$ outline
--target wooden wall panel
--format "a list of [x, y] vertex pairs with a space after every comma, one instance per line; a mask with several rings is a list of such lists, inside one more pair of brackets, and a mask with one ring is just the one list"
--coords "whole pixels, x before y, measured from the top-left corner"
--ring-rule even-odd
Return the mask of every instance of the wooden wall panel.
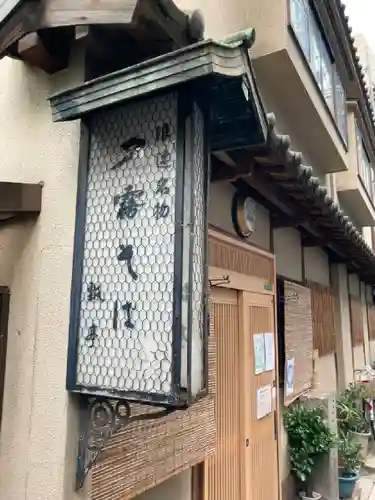
[[313, 331], [313, 344], [314, 350], [317, 349], [320, 357], [330, 354], [333, 354], [336, 350], [336, 340], [334, 318], [334, 309], [333, 296], [331, 287], [311, 281], [310, 280], [307, 284], [311, 291], [311, 300]]
[[206, 488], [207, 494], [204, 500], [240, 500], [240, 476], [241, 472], [240, 437], [239, 367], [240, 359], [237, 293], [233, 290], [223, 291], [219, 291], [227, 294], [213, 305], [215, 331], [217, 346], [217, 385], [216, 402], [217, 450], [215, 455], [207, 460], [206, 471]]
[[248, 379], [247, 383], [248, 399], [244, 399], [249, 405], [250, 411], [248, 429], [248, 434], [250, 438], [250, 445], [247, 449], [249, 456], [249, 468], [247, 472], [247, 486], [246, 495], [243, 499], [265, 500], [278, 498], [278, 475], [277, 442], [275, 433], [276, 417], [274, 411], [276, 410], [275, 401], [272, 402], [272, 411], [261, 419], [257, 419], [257, 391], [268, 386], [275, 387], [277, 382], [275, 370], [264, 372], [258, 375], [254, 374], [254, 355], [253, 335], [260, 332], [274, 332], [274, 298], [266, 295], [246, 294], [244, 301], [249, 312], [245, 316], [244, 332], [250, 332], [250, 353], [248, 367]]
[[210, 266], [220, 268], [229, 271], [233, 271], [239, 274], [263, 279], [273, 285], [275, 280], [274, 275], [274, 258], [264, 252], [259, 253], [253, 250], [250, 245], [243, 243], [237, 243], [236, 240], [228, 241], [224, 238], [211, 236], [209, 240], [208, 251], [209, 254], [208, 259]]
[[363, 320], [362, 307], [360, 298], [355, 296], [349, 296], [350, 308], [350, 316], [351, 326], [352, 344], [353, 346], [362, 345], [364, 341]]

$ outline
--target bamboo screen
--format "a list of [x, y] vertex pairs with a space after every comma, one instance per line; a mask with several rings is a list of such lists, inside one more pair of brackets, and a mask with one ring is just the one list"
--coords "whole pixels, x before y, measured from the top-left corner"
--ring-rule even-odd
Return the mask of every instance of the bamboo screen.
[[360, 345], [364, 343], [363, 321], [362, 308], [360, 298], [355, 296], [349, 296], [350, 308], [351, 333], [352, 337], [352, 345], [355, 346]]
[[[162, 418], [140, 422], [134, 422], [112, 437], [110, 441], [101, 454], [99, 463], [94, 466], [92, 476], [92, 500], [128, 500], [173, 476], [199, 463], [215, 452], [216, 444], [215, 400], [216, 382], [216, 344], [213, 323], [211, 320], [208, 347], [209, 394], [186, 410], [178, 410]], [[147, 411], [146, 407], [134, 406], [132, 410], [134, 414]], [[149, 412], [158, 410], [154, 408], [149, 408]]]
[[312, 325], [313, 323], [313, 344], [314, 350], [318, 350], [320, 357], [334, 353], [336, 349], [336, 340], [334, 318], [334, 307], [332, 290], [329, 286], [311, 281], [309, 281], [308, 286], [311, 291]]
[[[284, 404], [287, 406], [312, 387], [313, 371], [313, 331], [311, 301], [311, 293], [309, 288], [288, 281], [284, 281], [284, 311], [285, 323], [284, 327], [285, 343], [285, 365], [289, 363], [295, 366], [292, 372], [292, 385], [286, 381], [284, 385]], [[285, 372], [285, 377], [288, 378], [288, 370], [286, 367]]]

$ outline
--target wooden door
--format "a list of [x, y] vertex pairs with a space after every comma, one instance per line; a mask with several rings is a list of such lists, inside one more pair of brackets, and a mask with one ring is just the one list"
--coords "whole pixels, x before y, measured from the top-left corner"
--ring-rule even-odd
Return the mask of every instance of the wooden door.
[[[276, 390], [276, 370], [254, 375], [254, 358], [253, 337], [255, 333], [274, 332], [274, 296], [265, 294], [245, 292], [224, 288], [212, 288], [212, 317], [217, 348], [216, 410], [217, 437], [217, 454], [207, 461], [205, 475], [205, 500], [277, 500], [279, 483], [278, 478], [276, 399], [272, 398], [272, 412], [258, 421], [257, 417], [257, 390], [269, 386], [273, 395]], [[275, 363], [277, 350], [275, 345]]]
[[236, 290], [214, 287], [211, 294], [211, 317], [216, 344], [217, 360], [216, 395], [215, 413], [217, 432], [217, 446], [215, 455], [207, 460], [205, 466], [205, 492], [204, 499], [209, 500], [241, 500], [241, 459], [240, 396], [240, 381], [241, 377], [240, 364], [239, 315], [238, 295]]
[[[273, 295], [245, 292], [241, 292], [239, 296], [240, 314], [240, 335], [243, 339], [243, 381], [241, 385], [244, 390], [242, 395], [243, 401], [243, 440], [245, 441], [243, 487], [244, 495], [242, 500], [277, 500], [279, 492], [277, 432], [276, 397], [277, 382], [276, 377], [276, 369], [255, 375], [254, 347], [253, 336], [258, 333], [273, 332], [274, 341], [275, 363], [277, 354], [275, 328], [274, 301]], [[257, 396], [259, 389], [271, 394], [271, 412], [261, 418], [257, 415], [258, 408]]]
[[[273, 332], [275, 344], [277, 340], [275, 329], [275, 301], [276, 281], [274, 256], [267, 252], [253, 248], [246, 243], [215, 231], [211, 231], [209, 241], [209, 276], [220, 282], [220, 277], [227, 277], [220, 286], [212, 286], [211, 291], [213, 330], [217, 347], [217, 368], [215, 405], [217, 432], [217, 454], [206, 461], [204, 477], [204, 500], [277, 500], [280, 495], [278, 470], [277, 423], [276, 414], [277, 402], [273, 395], [277, 386], [277, 369], [255, 375], [254, 370], [253, 334]], [[258, 421], [256, 412], [257, 390], [271, 385], [271, 403], [270, 413]], [[277, 345], [275, 345], [275, 366], [277, 362]]]

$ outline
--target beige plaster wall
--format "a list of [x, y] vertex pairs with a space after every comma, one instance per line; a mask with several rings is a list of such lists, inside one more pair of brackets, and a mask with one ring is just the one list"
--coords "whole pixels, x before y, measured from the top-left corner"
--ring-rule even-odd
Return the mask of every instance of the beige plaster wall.
[[364, 227], [362, 228], [363, 234], [363, 236], [366, 242], [370, 247], [371, 248], [373, 247], [372, 242], [372, 227]]
[[205, 37], [210, 38], [219, 39], [223, 37], [234, 33], [240, 30], [252, 27], [251, 22], [249, 25], [246, 15], [248, 0], [175, 0], [176, 5], [183, 10], [190, 11], [194, 9], [200, 9], [204, 15], [205, 25]]
[[146, 492], [134, 498], [134, 500], [191, 500], [192, 490], [191, 486], [192, 474], [190, 469], [166, 481]]
[[[353, 364], [354, 370], [359, 369], [363, 367], [365, 363], [365, 357], [364, 344], [354, 346], [353, 351]], [[361, 286], [360, 281], [357, 275], [353, 274], [349, 274], [348, 282], [349, 284], [349, 290], [350, 294], [356, 297], [361, 297]]]
[[347, 117], [348, 135], [348, 159], [349, 167], [347, 171], [343, 172], [339, 172], [335, 175], [337, 190], [357, 189], [358, 164], [357, 154], [356, 135], [356, 127], [355, 114], [353, 109], [349, 109]]
[[361, 297], [363, 325], [364, 339], [364, 350], [365, 364], [371, 364], [370, 353], [369, 327], [368, 321], [367, 310], [367, 290], [366, 284], [361, 282], [360, 285]]
[[[370, 363], [375, 362], [375, 340], [371, 340], [373, 339], [369, 340], [369, 351]], [[366, 287], [366, 295], [368, 303], [372, 303], [373, 297], [372, 286], [368, 285]]]
[[[76, 406], [65, 390], [66, 362], [76, 196], [80, 123], [53, 124], [47, 97], [53, 93], [83, 81], [84, 53], [77, 52], [72, 58], [70, 69], [52, 77], [10, 59], [0, 61], [0, 158], [0, 177], [1, 181], [44, 182], [42, 212], [38, 220], [25, 224], [13, 224], [0, 231], [0, 285], [8, 285], [11, 290], [11, 302], [3, 416], [0, 438], [0, 500], [81, 500], [89, 498], [89, 478], [82, 493], [74, 493], [78, 437], [78, 414]], [[191, 498], [189, 471], [140, 496], [142, 500], [161, 498], [168, 500], [187, 500]]]
[[7, 58], [0, 61], [0, 158], [0, 177], [2, 181], [43, 182], [43, 209], [38, 221], [22, 225], [15, 224], [0, 232], [0, 284], [10, 286], [11, 296], [3, 419], [0, 437], [0, 500], [24, 499], [29, 500], [72, 500], [80, 498], [73, 490], [77, 435], [75, 412], [65, 389], [66, 353], [68, 336], [69, 306], [75, 211], [79, 126], [78, 122], [53, 126], [47, 96], [83, 80], [83, 54], [77, 52], [72, 59], [71, 68], [53, 77], [48, 76], [21, 63]]
[[[208, 218], [210, 224], [231, 234], [236, 235], [233, 226], [231, 213], [232, 199], [236, 189], [229, 183], [224, 182], [211, 184], [210, 189], [209, 201]], [[265, 208], [256, 203], [256, 218], [255, 229], [253, 233], [247, 240], [251, 244], [266, 250], [270, 250], [271, 246], [270, 213]]]
[[298, 281], [302, 281], [303, 276], [302, 271], [302, 257], [300, 233], [296, 230], [292, 228], [280, 228], [273, 231], [274, 252], [276, 257], [276, 268], [277, 274], [290, 279]]
[[350, 321], [348, 282], [347, 267], [343, 264], [333, 264], [331, 267], [331, 275], [334, 298], [335, 328], [336, 326], [336, 343], [338, 362], [338, 389], [343, 390], [353, 379], [353, 360], [351, 334]]
[[364, 346], [362, 345], [358, 345], [353, 348], [353, 356], [354, 370], [357, 370], [362, 368], [365, 364], [365, 357]]
[[324, 250], [320, 248], [316, 247], [303, 247], [304, 261], [304, 270], [305, 278], [330, 287], [330, 271], [329, 260], [328, 256]]

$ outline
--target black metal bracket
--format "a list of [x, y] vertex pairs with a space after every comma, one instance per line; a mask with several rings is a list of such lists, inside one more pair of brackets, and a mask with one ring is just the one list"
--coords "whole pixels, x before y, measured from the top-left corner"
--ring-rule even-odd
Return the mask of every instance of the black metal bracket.
[[217, 278], [212, 278], [208, 280], [209, 282], [209, 286], [211, 287], [220, 286], [226, 284], [230, 284], [231, 280], [229, 275], [228, 275]]
[[87, 475], [98, 461], [101, 453], [112, 436], [133, 422], [145, 420], [153, 420], [164, 417], [177, 410], [174, 408], [164, 408], [161, 410], [142, 413], [138, 413], [132, 417], [131, 410], [131, 402], [125, 401], [116, 401], [103, 397], [98, 397], [92, 398], [82, 397], [80, 401], [80, 426], [79, 445], [77, 461], [76, 484], [76, 491], [82, 489]]

